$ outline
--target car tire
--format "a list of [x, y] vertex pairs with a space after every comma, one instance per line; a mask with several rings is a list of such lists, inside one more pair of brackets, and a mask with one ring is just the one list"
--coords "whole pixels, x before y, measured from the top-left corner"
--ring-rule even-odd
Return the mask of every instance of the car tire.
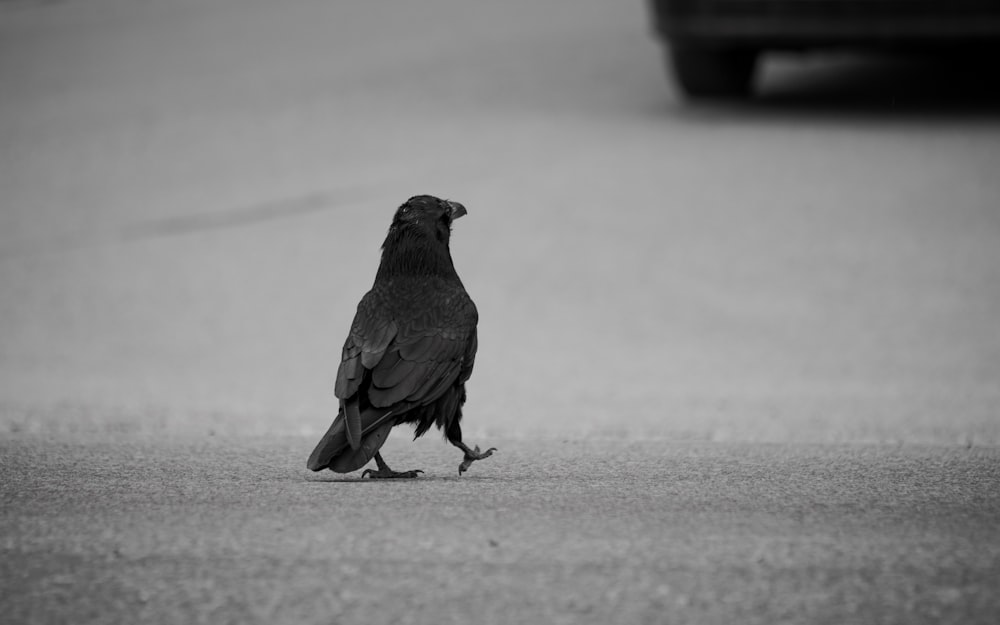
[[684, 45], [672, 45], [669, 62], [676, 82], [687, 96], [697, 98], [731, 98], [748, 96], [751, 92], [758, 54], [757, 50], [737, 48], [713, 48]]

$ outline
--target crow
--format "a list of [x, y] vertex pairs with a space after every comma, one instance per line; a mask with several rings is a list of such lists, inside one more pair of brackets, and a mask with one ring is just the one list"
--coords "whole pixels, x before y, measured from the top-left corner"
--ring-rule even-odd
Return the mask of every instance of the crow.
[[465, 384], [471, 375], [477, 350], [477, 309], [456, 273], [449, 248], [452, 221], [468, 213], [462, 204], [425, 195], [411, 197], [397, 209], [382, 248], [381, 261], [371, 290], [362, 297], [344, 346], [335, 384], [335, 394], [339, 399], [339, 413], [308, 459], [307, 467], [316, 472], [327, 468], [340, 474], [357, 470], [374, 458], [378, 469], [365, 469], [361, 478], [415, 478], [422, 470], [392, 471], [378, 452], [392, 428], [401, 424], [411, 424], [415, 427], [414, 441], [436, 424], [450, 443], [465, 452], [458, 471], [461, 476], [473, 462], [491, 456], [495, 447], [482, 452], [463, 443], [460, 423], [466, 396]]

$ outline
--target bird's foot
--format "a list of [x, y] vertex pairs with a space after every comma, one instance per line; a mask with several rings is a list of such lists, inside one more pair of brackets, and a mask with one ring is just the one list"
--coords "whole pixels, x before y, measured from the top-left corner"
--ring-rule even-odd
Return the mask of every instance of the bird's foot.
[[390, 469], [387, 467], [384, 469], [375, 470], [371, 469], [366, 469], [361, 476], [363, 478], [367, 477], [371, 479], [409, 479], [418, 477], [422, 470], [396, 471]]
[[465, 448], [465, 455], [463, 461], [459, 466], [459, 475], [462, 475], [470, 466], [472, 462], [490, 457], [496, 448], [490, 448], [483, 452], [482, 453], [477, 445], [474, 449]]

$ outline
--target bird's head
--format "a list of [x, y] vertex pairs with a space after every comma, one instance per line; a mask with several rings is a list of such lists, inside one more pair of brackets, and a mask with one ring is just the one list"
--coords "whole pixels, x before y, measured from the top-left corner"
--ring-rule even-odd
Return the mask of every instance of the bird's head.
[[382, 277], [398, 275], [445, 275], [457, 278], [450, 254], [449, 245], [452, 221], [468, 213], [465, 207], [459, 203], [427, 195], [413, 196], [397, 209], [382, 248], [382, 259], [378, 275]]
[[419, 195], [410, 198], [397, 209], [390, 229], [407, 231], [412, 234], [421, 233], [432, 236], [437, 240], [447, 244], [450, 237], [451, 225], [454, 220], [467, 214], [465, 207], [459, 203], [427, 195]]

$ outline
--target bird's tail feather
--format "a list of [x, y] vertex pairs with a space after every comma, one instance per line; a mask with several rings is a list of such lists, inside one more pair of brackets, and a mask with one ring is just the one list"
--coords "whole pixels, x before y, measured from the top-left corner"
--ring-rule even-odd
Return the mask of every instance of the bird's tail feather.
[[360, 468], [369, 461], [384, 443], [391, 429], [395, 424], [391, 411], [369, 409], [361, 412], [362, 434], [360, 443], [356, 449], [349, 443], [344, 413], [342, 409], [307, 460], [307, 468], [313, 471], [318, 471], [328, 468], [336, 472], [346, 473]]
[[394, 423], [388, 422], [383, 424], [369, 433], [364, 435], [358, 449], [347, 447], [344, 452], [335, 457], [330, 465], [331, 470], [340, 473], [346, 473], [359, 469], [369, 462], [385, 442]]
[[343, 411], [334, 420], [311, 454], [307, 462], [307, 468], [313, 471], [319, 471], [328, 467], [334, 456], [342, 445], [347, 443], [346, 431]]

